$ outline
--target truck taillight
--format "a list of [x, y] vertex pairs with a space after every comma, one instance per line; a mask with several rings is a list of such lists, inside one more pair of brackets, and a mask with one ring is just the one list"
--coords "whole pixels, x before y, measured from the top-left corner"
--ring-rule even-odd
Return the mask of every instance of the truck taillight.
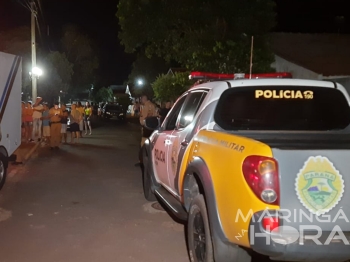
[[249, 156], [244, 160], [242, 169], [244, 176], [248, 184], [256, 196], [265, 203], [277, 205], [279, 204], [279, 183], [278, 164], [276, 160], [272, 158], [261, 156]]
[[273, 231], [278, 231], [279, 223], [279, 218], [277, 217], [264, 217], [262, 220], [262, 225], [264, 229], [270, 232]]

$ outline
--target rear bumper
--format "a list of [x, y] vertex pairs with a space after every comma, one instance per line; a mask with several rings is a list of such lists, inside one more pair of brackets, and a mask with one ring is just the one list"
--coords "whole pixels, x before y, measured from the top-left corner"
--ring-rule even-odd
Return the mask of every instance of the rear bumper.
[[261, 212], [254, 214], [254, 219], [251, 220], [249, 230], [249, 238], [252, 249], [258, 253], [268, 256], [273, 260], [294, 261], [316, 261], [320, 262], [333, 261], [331, 262], [344, 261], [350, 259], [350, 232], [341, 232], [340, 234], [335, 231], [323, 231], [319, 233], [320, 235], [316, 237], [317, 233], [316, 231], [306, 231], [307, 229], [302, 233], [297, 229], [293, 230], [283, 229], [283, 228], [276, 233], [267, 232], [262, 226], [261, 222], [259, 220]]

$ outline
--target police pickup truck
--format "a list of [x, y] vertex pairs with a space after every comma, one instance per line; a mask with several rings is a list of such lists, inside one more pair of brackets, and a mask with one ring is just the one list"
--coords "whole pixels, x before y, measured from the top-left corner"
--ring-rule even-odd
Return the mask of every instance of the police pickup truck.
[[217, 78], [221, 80], [210, 81], [194, 86], [178, 99], [160, 127], [155, 118], [146, 118], [145, 123], [148, 128], [155, 130], [143, 148], [143, 186], [146, 199], [162, 201], [176, 217], [186, 223], [189, 255], [191, 261], [244, 262], [250, 261], [252, 252], [263, 254], [274, 260], [293, 261], [345, 261], [350, 259], [350, 174], [350, 117], [349, 96], [343, 86], [335, 82], [292, 79], [286, 72], [264, 75], [242, 76], [235, 79], [233, 75], [219, 75], [194, 72], [190, 76], [200, 78]]

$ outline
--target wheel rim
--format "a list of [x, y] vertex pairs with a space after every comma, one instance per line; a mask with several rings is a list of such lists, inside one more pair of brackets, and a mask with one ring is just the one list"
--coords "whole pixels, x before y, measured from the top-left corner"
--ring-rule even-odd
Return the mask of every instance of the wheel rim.
[[193, 223], [194, 232], [193, 230], [194, 250], [196, 255], [197, 261], [201, 262], [205, 261], [206, 253], [206, 239], [204, 223], [203, 218], [200, 212], [199, 212], [195, 215]]
[[0, 182], [3, 180], [4, 176], [4, 166], [2, 161], [0, 161]]

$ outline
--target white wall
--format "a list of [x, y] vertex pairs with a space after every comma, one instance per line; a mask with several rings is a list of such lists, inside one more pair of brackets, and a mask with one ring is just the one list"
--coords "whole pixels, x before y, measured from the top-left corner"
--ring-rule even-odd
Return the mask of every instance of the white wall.
[[322, 79], [322, 75], [321, 75], [303, 67], [293, 63], [287, 60], [276, 55], [275, 56], [275, 62], [272, 66], [276, 69], [276, 72], [289, 72], [292, 74], [293, 78], [306, 79], [318, 80]]
[[350, 95], [350, 76], [341, 76], [325, 77], [321, 74], [316, 73], [310, 70], [289, 61], [283, 58], [276, 55], [275, 56], [275, 61], [272, 65], [272, 67], [276, 69], [276, 72], [289, 72], [292, 74], [293, 78], [305, 79], [318, 80], [329, 80], [337, 82], [345, 87], [345, 88], [348, 92]]

